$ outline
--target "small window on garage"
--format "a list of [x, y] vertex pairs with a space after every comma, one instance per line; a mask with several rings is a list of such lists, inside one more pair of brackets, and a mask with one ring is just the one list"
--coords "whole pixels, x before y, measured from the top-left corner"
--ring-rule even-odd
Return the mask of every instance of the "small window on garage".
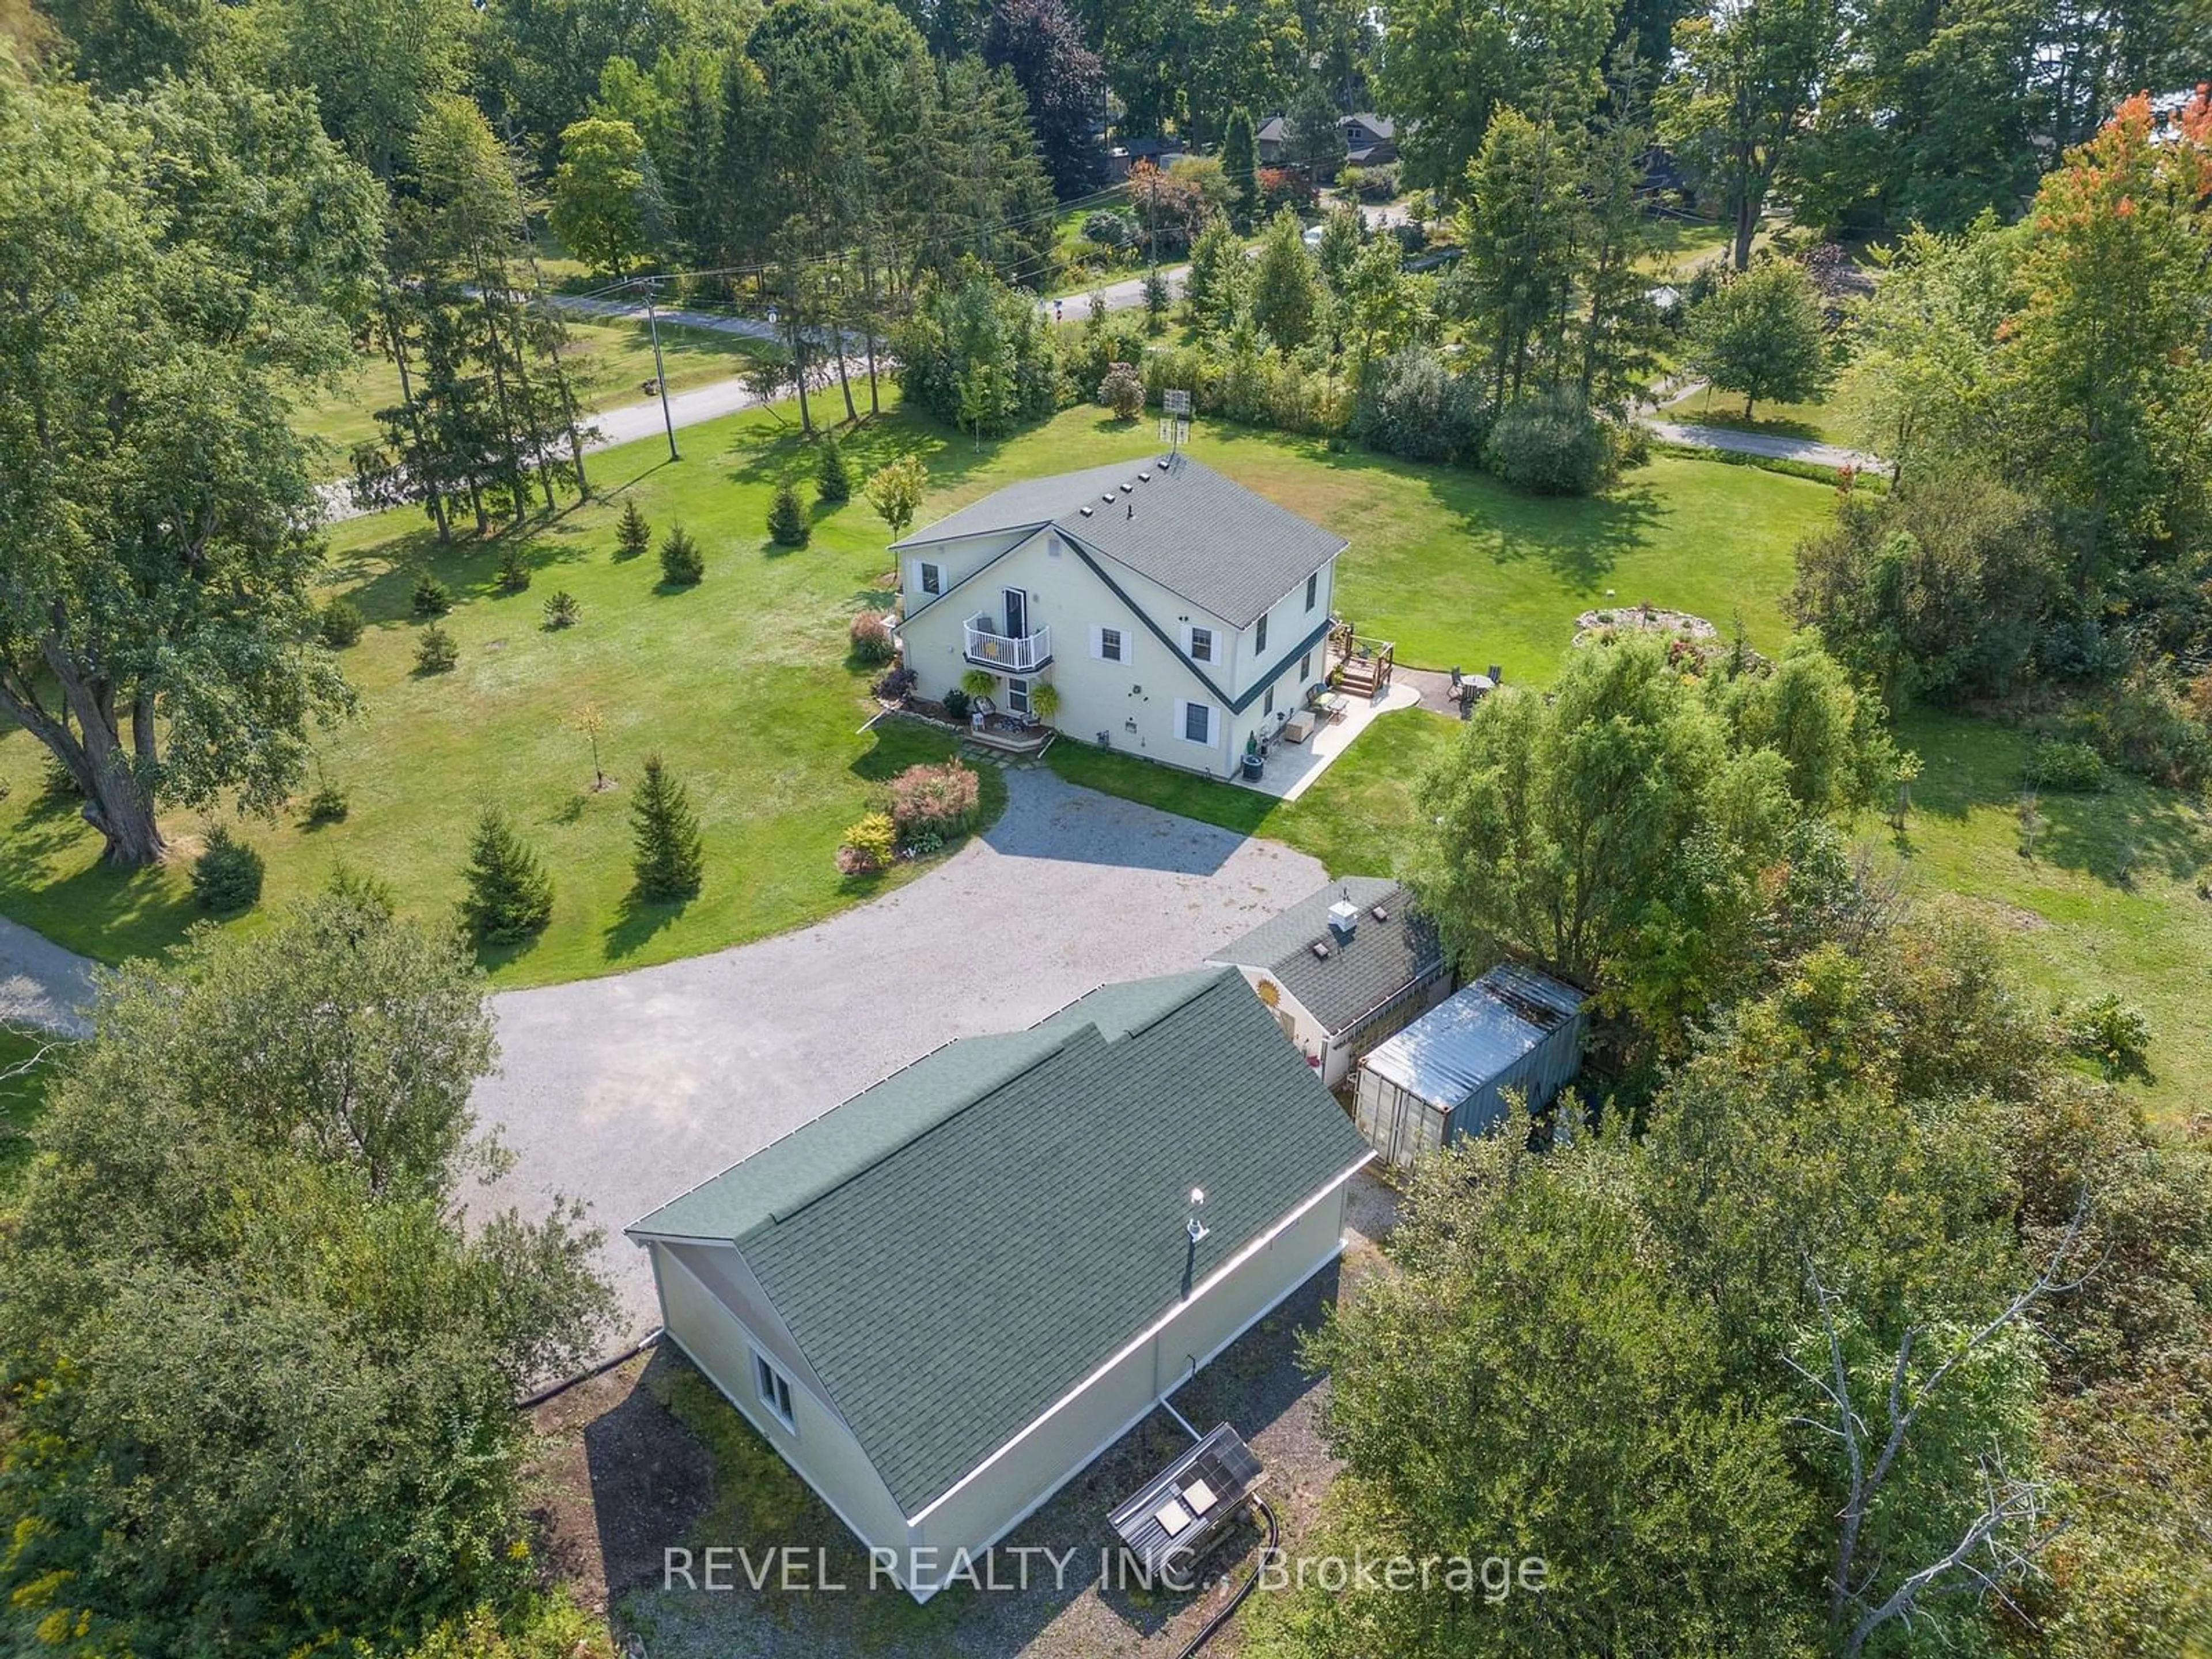
[[1274, 711], [1275, 704], [1275, 688], [1271, 684], [1267, 689], [1264, 697], [1263, 714], [1271, 715]]
[[1301, 684], [1310, 683], [1312, 676], [1311, 672], [1312, 653], [1310, 650], [1304, 655], [1302, 661], [1299, 678]]
[[931, 596], [941, 593], [941, 573], [939, 566], [931, 562], [921, 562], [919, 566], [919, 580], [921, 592]]
[[755, 1351], [757, 1392], [762, 1401], [786, 1428], [795, 1428], [791, 1386], [787, 1377], [767, 1356]]

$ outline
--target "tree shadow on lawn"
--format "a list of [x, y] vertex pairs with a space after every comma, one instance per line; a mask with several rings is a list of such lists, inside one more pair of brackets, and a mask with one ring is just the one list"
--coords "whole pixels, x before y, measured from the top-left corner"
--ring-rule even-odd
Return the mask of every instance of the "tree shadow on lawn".
[[[170, 887], [161, 867], [123, 871], [95, 858], [58, 880], [51, 874], [54, 863], [82, 856], [88, 831], [74, 798], [46, 796], [0, 842], [0, 912], [25, 918], [35, 927], [44, 911], [76, 917], [82, 927], [103, 935], [115, 929], [177, 938], [202, 916], [188, 896]], [[131, 953], [127, 949], [95, 949], [89, 952], [113, 960]], [[84, 933], [80, 932], [74, 947], [84, 948]]]
[[[917, 410], [902, 409], [896, 419], [863, 420], [859, 427], [817, 423], [817, 431], [836, 430], [848, 466], [855, 473], [853, 499], [830, 508], [830, 514], [852, 507], [867, 507], [860, 486], [866, 475], [895, 459], [911, 455], [923, 461], [932, 495], [962, 486], [973, 473], [988, 466], [1006, 445], [1021, 441], [1038, 428], [1028, 426], [974, 449], [967, 434], [939, 424]], [[770, 488], [788, 477], [796, 483], [811, 480], [817, 444], [793, 426], [775, 432], [749, 428], [742, 434], [743, 450], [733, 449], [733, 461], [727, 476], [732, 483]]]
[[[2212, 830], [2185, 795], [2129, 775], [2115, 774], [2105, 790], [2076, 793], [2042, 790], [2036, 794], [2035, 861], [2125, 888], [2131, 874], [2158, 872], [2174, 881], [2187, 882], [2212, 859]], [[2003, 814], [2010, 843], [2018, 846], [2018, 814], [2025, 783], [2023, 770], [2033, 740], [2027, 735], [1978, 715], [1934, 711], [1913, 713], [1898, 723], [1899, 744], [1921, 751], [1925, 770], [1912, 791], [1912, 817], [1927, 816], [1966, 830], [1975, 811]], [[1918, 855], [1910, 846], [1911, 817], [1907, 817], [1905, 857]]]
[[647, 902], [632, 891], [625, 894], [613, 921], [602, 932], [602, 955], [608, 961], [621, 961], [635, 954], [680, 918], [688, 906], [688, 901]]
[[1316, 437], [1287, 439], [1280, 433], [1212, 422], [1207, 436], [1232, 456], [1245, 445], [1266, 451], [1270, 459], [1285, 453], [1340, 477], [1374, 476], [1422, 488], [1469, 543], [1488, 548], [1498, 565], [1540, 558], [1564, 584], [1589, 590], [1613, 571], [1620, 557], [1639, 550], [1664, 514], [1653, 485], [1634, 477], [1595, 496], [1545, 496], [1520, 493], [1464, 462], [1417, 462]]

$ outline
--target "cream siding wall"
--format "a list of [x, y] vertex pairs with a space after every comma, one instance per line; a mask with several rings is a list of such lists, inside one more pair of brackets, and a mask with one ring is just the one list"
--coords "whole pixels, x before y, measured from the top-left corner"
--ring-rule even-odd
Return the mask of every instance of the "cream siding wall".
[[[948, 592], [917, 610], [919, 552], [903, 555], [908, 613], [901, 630], [907, 665], [915, 671], [921, 696], [939, 701], [965, 673], [964, 625], [980, 612], [1004, 624], [1003, 590], [1018, 586], [1029, 596], [1028, 628], [1051, 627], [1054, 662], [1042, 676], [1056, 684], [1062, 702], [1052, 724], [1079, 741], [1095, 743], [1103, 731], [1112, 746], [1220, 777], [1234, 773], [1249, 735], [1268, 732], [1298, 704], [1304, 692], [1297, 646], [1325, 619], [1333, 601], [1334, 559], [1322, 571], [1314, 611], [1304, 611], [1303, 580], [1272, 610], [1267, 652], [1255, 651], [1255, 628], [1238, 629], [1160, 585], [1109, 559], [1099, 562], [1130, 603], [1125, 604], [1056, 533], [1037, 532], [1006, 552], [1006, 538], [975, 538], [930, 550], [928, 557], [944, 552]], [[1271, 680], [1279, 685], [1274, 714], [1263, 717], [1264, 694], [1237, 715], [1145, 624], [1146, 617], [1182, 648], [1189, 625], [1209, 627], [1216, 637], [1217, 661], [1206, 665], [1207, 678], [1231, 698]], [[1194, 702], [1212, 708], [1212, 741], [1200, 744], [1184, 737], [1185, 706]], [[1122, 630], [1126, 660], [1116, 663], [1095, 655], [1096, 629], [1103, 624]], [[950, 592], [954, 569], [975, 576], [970, 587]], [[1322, 651], [1316, 646], [1313, 679], [1324, 671]]]
[[[1052, 724], [1084, 742], [1093, 742], [1103, 730], [1114, 747], [1224, 776], [1233, 765], [1226, 709], [1056, 534], [1045, 531], [1029, 538], [978, 576], [970, 586], [908, 617], [901, 629], [907, 665], [915, 671], [920, 694], [940, 701], [969, 667], [963, 656], [965, 622], [981, 612], [1003, 623], [1003, 589], [1013, 586], [1028, 594], [1029, 628], [1051, 627], [1054, 662], [1042, 676], [1058, 686], [1062, 703]], [[1200, 701], [1216, 708], [1212, 744], [1192, 744], [1181, 737], [1178, 710], [1184, 701]], [[1175, 617], [1194, 610], [1149, 583], [1142, 597], [1133, 590], [1142, 580], [1111, 566], [1115, 577], [1140, 605], [1176, 605], [1165, 624], [1172, 635]], [[1093, 655], [1093, 629], [1103, 623], [1121, 629], [1127, 661], [1104, 661]]]
[[661, 1240], [646, 1241], [653, 1261], [666, 1331], [684, 1352], [867, 1547], [903, 1551], [909, 1536], [906, 1519], [859, 1443], [842, 1420], [799, 1376], [791, 1376], [793, 1427], [787, 1427], [758, 1398], [750, 1344], [769, 1348]]
[[924, 1514], [913, 1528], [915, 1543], [931, 1549], [941, 1569], [962, 1549], [974, 1554], [994, 1544], [1153, 1409], [1158, 1399], [1186, 1381], [1194, 1362], [1201, 1366], [1334, 1258], [1341, 1249], [1346, 1192], [1341, 1185], [1207, 1293], [1187, 1305], [1170, 1324], [1036, 1427], [1032, 1432]]
[[[905, 612], [909, 617], [936, 606], [940, 599], [1023, 538], [1017, 533], [1000, 532], [985, 535], [963, 538], [905, 551], [900, 556], [901, 592]], [[939, 570], [940, 592], [933, 596], [924, 592], [921, 567], [926, 563], [934, 565]]]

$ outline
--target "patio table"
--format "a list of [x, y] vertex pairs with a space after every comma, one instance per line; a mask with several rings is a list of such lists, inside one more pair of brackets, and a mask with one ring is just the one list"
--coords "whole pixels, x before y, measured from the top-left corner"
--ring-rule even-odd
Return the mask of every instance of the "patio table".
[[1333, 722], [1342, 719], [1349, 706], [1349, 698], [1340, 692], [1326, 692], [1316, 700], [1316, 710]]

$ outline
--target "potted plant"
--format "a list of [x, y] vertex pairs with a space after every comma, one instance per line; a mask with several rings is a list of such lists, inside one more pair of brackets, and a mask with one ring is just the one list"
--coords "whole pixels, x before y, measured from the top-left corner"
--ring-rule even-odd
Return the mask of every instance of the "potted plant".
[[1256, 732], [1249, 734], [1243, 758], [1243, 773], [1247, 780], [1255, 781], [1262, 776], [1264, 769], [1264, 758]]
[[1061, 700], [1055, 684], [1044, 682], [1033, 686], [1030, 696], [1032, 711], [1037, 719], [1048, 724], [1054, 720], [1061, 706]]
[[970, 668], [961, 677], [960, 686], [971, 700], [970, 722], [973, 729], [982, 729], [991, 708], [991, 698], [997, 687], [997, 678], [988, 671], [980, 668]]

